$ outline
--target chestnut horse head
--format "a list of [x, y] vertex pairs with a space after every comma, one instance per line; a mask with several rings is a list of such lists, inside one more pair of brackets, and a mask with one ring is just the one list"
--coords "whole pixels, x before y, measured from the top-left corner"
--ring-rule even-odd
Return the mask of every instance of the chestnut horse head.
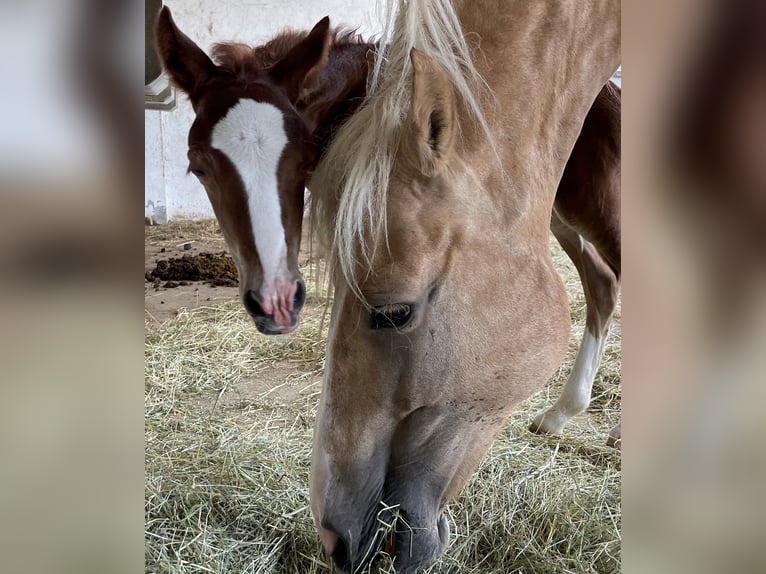
[[[204, 186], [238, 270], [241, 299], [259, 331], [265, 334], [287, 334], [297, 327], [306, 292], [298, 267], [306, 179], [316, 163], [323, 135], [317, 132], [317, 118], [324, 115], [340, 100], [349, 100], [354, 94], [344, 84], [359, 84], [357, 76], [366, 77], [366, 63], [328, 74], [327, 64], [330, 45], [366, 50], [367, 46], [349, 32], [339, 36], [329, 30], [329, 18], [324, 18], [308, 33], [284, 32], [264, 46], [252, 48], [239, 44], [219, 44], [213, 49], [214, 61], [175, 25], [169, 9], [161, 10], [156, 30], [156, 42], [163, 65], [174, 84], [188, 95], [196, 116], [189, 132], [189, 169]], [[331, 84], [337, 74], [349, 79], [340, 87], [318, 90], [319, 85]], [[342, 117], [342, 110], [335, 109], [332, 115]], [[323, 98], [314, 96], [320, 90]]]
[[[558, 182], [590, 105], [619, 64], [620, 4], [606, 0], [545, 3], [453, 0], [409, 0], [400, 4], [379, 82], [364, 105], [344, 124], [319, 165], [310, 183], [319, 221], [333, 241], [335, 292], [322, 393], [316, 421], [312, 464], [311, 507], [322, 543], [342, 570], [355, 572], [365, 567], [386, 541], [398, 573], [413, 573], [433, 561], [448, 544], [449, 527], [442, 510], [470, 476], [514, 406], [540, 388], [559, 366], [568, 345], [569, 315], [566, 293], [549, 255], [549, 224]], [[400, 519], [392, 533], [384, 527], [395, 515]]]

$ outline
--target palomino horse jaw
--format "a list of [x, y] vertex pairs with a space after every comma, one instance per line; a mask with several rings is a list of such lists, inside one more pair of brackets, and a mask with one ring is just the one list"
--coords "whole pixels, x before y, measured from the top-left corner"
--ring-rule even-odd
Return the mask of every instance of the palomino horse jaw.
[[298, 327], [300, 320], [300, 312], [305, 301], [306, 293], [305, 284], [300, 278], [292, 282], [278, 282], [275, 287], [259, 290], [246, 290], [243, 295], [243, 303], [248, 313], [252, 318], [257, 329], [263, 334], [270, 335], [287, 334], [292, 332]]

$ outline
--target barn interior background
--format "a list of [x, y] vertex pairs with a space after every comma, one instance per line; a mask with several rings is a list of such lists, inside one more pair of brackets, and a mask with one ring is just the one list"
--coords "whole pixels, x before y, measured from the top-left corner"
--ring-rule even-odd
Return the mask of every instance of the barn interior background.
[[[204, 190], [195, 178], [187, 175], [187, 134], [194, 117], [188, 98], [167, 89], [167, 79], [159, 74], [159, 65], [151, 53], [151, 35], [147, 34], [146, 91], [147, 108], [145, 112], [145, 216], [158, 224], [179, 218], [198, 219], [215, 217]], [[376, 15], [376, 0], [327, 0], [320, 2], [309, 2], [298, 0], [274, 0], [223, 2], [212, 0], [179, 0], [175, 2], [167, 2], [179, 27], [203, 49], [208, 52], [216, 42], [236, 41], [257, 45], [270, 39], [286, 27], [309, 29], [324, 16], [330, 15], [332, 26], [345, 25], [357, 29], [365, 36], [371, 36], [382, 29], [381, 19]], [[147, 0], [147, 31], [151, 30], [154, 21], [152, 14], [157, 14], [162, 3], [158, 0]]]
[[[195, 178], [187, 175], [187, 132], [195, 116], [185, 95], [178, 95], [169, 85], [154, 54], [151, 33], [154, 21], [153, 15], [157, 14], [163, 2], [159, 0], [146, 0], [147, 45], [146, 49], [145, 172], [145, 217], [155, 223], [163, 223], [175, 219], [201, 219], [215, 217], [202, 187]], [[345, 25], [358, 30], [366, 38], [381, 32], [382, 19], [376, 10], [376, 0], [328, 0], [321, 2], [309, 2], [298, 0], [271, 0], [232, 2], [218, 2], [214, 0], [180, 0], [168, 3], [179, 26], [204, 50], [209, 51], [216, 42], [239, 41], [255, 45], [266, 42], [284, 28], [309, 29], [324, 16], [329, 15], [333, 26]], [[621, 84], [621, 74], [619, 70], [615, 77], [616, 83]]]
[[[284, 338], [259, 336], [237, 298], [236, 271], [226, 266], [224, 242], [204, 190], [195, 177], [187, 175], [187, 132], [195, 116], [186, 97], [170, 89], [150, 51], [153, 16], [163, 2], [147, 0], [147, 34], [145, 134], [145, 216], [148, 222], [145, 239], [145, 362], [145, 438], [146, 442], [145, 543], [146, 571], [167, 573], [232, 572], [284, 574], [333, 572], [322, 552], [309, 511], [308, 480], [312, 428], [321, 384], [327, 328], [325, 310], [331, 302], [323, 285], [315, 280], [324, 261], [303, 249], [301, 267], [308, 291], [302, 327]], [[535, 414], [555, 401], [572, 367], [584, 326], [585, 304], [576, 271], [553, 239], [551, 249], [570, 296], [573, 324], [569, 354], [549, 386], [520, 406], [457, 501], [447, 509], [454, 528], [450, 549], [426, 572], [483, 574], [584, 572], [619, 573], [621, 552], [621, 453], [605, 445], [608, 432], [620, 419], [621, 313], [618, 307], [589, 412], [573, 419], [562, 437], [535, 436], [526, 429]], [[255, 45], [267, 41], [286, 26], [307, 30], [327, 14], [333, 25], [347, 25], [370, 37], [382, 28], [375, 1], [330, 0], [322, 2], [181, 0], [169, 3], [178, 26], [207, 52], [217, 42], [235, 40]], [[153, 274], [159, 262], [209, 256], [211, 276], [195, 280], [163, 279]], [[386, 558], [379, 571], [394, 572]]]

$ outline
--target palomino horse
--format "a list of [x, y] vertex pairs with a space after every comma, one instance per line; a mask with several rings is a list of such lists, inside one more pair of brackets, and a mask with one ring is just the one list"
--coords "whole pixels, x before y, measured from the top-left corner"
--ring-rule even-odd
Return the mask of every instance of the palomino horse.
[[[238, 44], [219, 44], [214, 51], [217, 66], [174, 25], [168, 8], [163, 8], [157, 28], [157, 41], [164, 63], [176, 85], [188, 91], [199, 116], [190, 133], [190, 169], [205, 186], [239, 269], [243, 300], [260, 330], [273, 335], [294, 330], [304, 293], [298, 281], [291, 310], [288, 297], [284, 297], [290, 317], [280, 325], [263, 310], [261, 290], [250, 287], [264, 284], [264, 273], [259, 254], [265, 252], [268, 260], [268, 249], [282, 246], [271, 238], [284, 232], [287, 245], [284, 276], [296, 277], [303, 207], [303, 188], [336, 129], [358, 108], [366, 94], [368, 70], [367, 53], [376, 46], [342, 30], [331, 31], [325, 18], [310, 32], [284, 32], [263, 46], [252, 48]], [[556, 195], [551, 229], [577, 267], [583, 284], [587, 306], [587, 329], [576, 365], [562, 395], [550, 412], [541, 413], [532, 424], [532, 431], [559, 434], [568, 419], [587, 408], [592, 385], [615, 303], [620, 273], [619, 194], [620, 146], [620, 101], [618, 88], [607, 82], [595, 99], [568, 161]], [[286, 145], [270, 187], [278, 196], [278, 205], [272, 207], [273, 219], [251, 217], [247, 205], [260, 199], [250, 196], [261, 188], [246, 186], [230, 158], [210, 140], [215, 126], [242, 97], [284, 116]], [[291, 95], [286, 78], [304, 78], [299, 96]], [[279, 75], [271, 71], [277, 63], [282, 67]], [[260, 174], [265, 180], [273, 173], [268, 170]]]
[[[460, 490], [516, 404], [538, 391], [559, 365], [567, 348], [570, 323], [566, 293], [550, 257], [548, 237], [557, 185], [589, 108], [619, 63], [620, 4], [611, 0], [573, 0], [569, 2], [402, 0], [377, 87], [338, 132], [311, 179], [312, 200], [319, 201], [317, 213], [333, 243], [335, 293], [323, 386], [315, 427], [311, 480], [311, 507], [323, 545], [342, 569], [356, 571], [367, 563], [386, 539], [398, 573], [413, 573], [433, 561], [447, 546], [450, 530], [442, 509]], [[565, 201], [552, 226], [584, 274], [615, 276], [620, 266], [604, 264], [580, 235], [599, 245], [597, 226], [583, 216], [570, 221]], [[586, 335], [580, 369], [591, 370], [601, 350], [603, 338], [599, 329]], [[394, 533], [381, 532], [380, 524], [391, 522], [391, 507], [402, 520]], [[577, 191], [566, 199], [576, 203]]]
[[[242, 278], [244, 267], [259, 275], [259, 256], [258, 229], [248, 233], [260, 221], [248, 221], [250, 194], [265, 188], [247, 184], [225, 151], [216, 147], [213, 137], [216, 127], [243, 98], [283, 113], [287, 143], [276, 167], [276, 190], [282, 215], [281, 226], [287, 236], [293, 272], [300, 233], [300, 217], [286, 218], [283, 213], [301, 213], [303, 205], [302, 185], [336, 127], [354, 111], [365, 94], [367, 71], [366, 53], [372, 46], [348, 35], [331, 34], [324, 19], [308, 34], [284, 34], [263, 47], [252, 49], [235, 44], [216, 47], [217, 66], [175, 27], [166, 8], [158, 25], [158, 43], [166, 67], [177, 85], [188, 92], [198, 115], [189, 137], [191, 167], [205, 184], [233, 254], [244, 253], [250, 259], [238, 264]], [[559, 432], [568, 418], [587, 407], [592, 382], [615, 301], [619, 275], [619, 95], [608, 84], [599, 93], [585, 121], [558, 190], [551, 228], [575, 263], [583, 281], [588, 307], [588, 327], [577, 363], [563, 395], [552, 410], [538, 417], [532, 427], [543, 432]], [[353, 562], [353, 534], [327, 545], [340, 563]], [[406, 306], [373, 313], [379, 328], [409, 318]], [[256, 318], [256, 324], [263, 320], [262, 307], [252, 307], [254, 296], [244, 290], [245, 305]], [[355, 543], [358, 550], [374, 546], [372, 539]], [[296, 97], [290, 84], [303, 78]], [[253, 144], [240, 136], [245, 152]], [[297, 119], [304, 121], [302, 130], [293, 125]], [[273, 228], [259, 232], [266, 239]], [[268, 129], [268, 123], [249, 127]], [[266, 331], [285, 333], [289, 328]], [[209, 163], [202, 166], [200, 156]], [[399, 556], [398, 564], [408, 560]]]

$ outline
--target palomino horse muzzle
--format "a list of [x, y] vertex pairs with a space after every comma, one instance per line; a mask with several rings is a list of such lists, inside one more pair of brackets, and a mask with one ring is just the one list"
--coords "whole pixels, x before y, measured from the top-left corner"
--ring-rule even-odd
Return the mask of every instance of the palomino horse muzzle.
[[254, 290], [248, 290], [243, 297], [243, 303], [248, 313], [252, 318], [258, 331], [266, 335], [277, 335], [290, 333], [296, 329], [300, 321], [300, 312], [305, 302], [306, 294], [305, 284], [299, 279], [294, 282], [291, 297], [286, 301], [273, 300], [266, 302], [260, 293]]
[[[426, 456], [418, 457], [418, 464], [403, 464], [400, 459], [390, 457], [390, 448], [381, 442], [366, 461], [343, 465], [346, 471], [341, 474], [333, 470], [321, 447], [314, 454], [313, 512], [324, 548], [341, 572], [352, 573], [363, 571], [383, 551], [393, 558], [397, 574], [413, 573], [433, 562], [448, 545], [450, 529], [443, 512], [445, 488], [451, 480], [450, 471], [438, 472], [438, 477], [424, 473], [423, 469], [439, 463]], [[405, 448], [406, 453], [412, 452], [412, 448]], [[327, 480], [318, 480], [319, 475]]]
[[[371, 511], [360, 508], [350, 509], [346, 513], [338, 514], [333, 512], [323, 521], [322, 528], [337, 537], [331, 555], [335, 564], [342, 572], [353, 573], [363, 570], [379, 556], [379, 552], [383, 551], [393, 558], [397, 574], [408, 574], [417, 572], [435, 560], [444, 550], [448, 544], [450, 533], [448, 521], [444, 515], [431, 509], [421, 508], [406, 509], [402, 504], [387, 508], [380, 505]], [[360, 525], [360, 520], [367, 523]]]

